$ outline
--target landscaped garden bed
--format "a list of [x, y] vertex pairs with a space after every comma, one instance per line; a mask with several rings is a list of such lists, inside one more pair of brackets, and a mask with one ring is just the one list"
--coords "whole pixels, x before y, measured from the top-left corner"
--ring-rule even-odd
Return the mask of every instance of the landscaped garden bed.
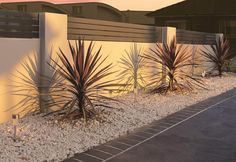
[[137, 95], [135, 103], [133, 94], [122, 95], [118, 98], [123, 102], [121, 103], [110, 101], [108, 103], [115, 108], [100, 108], [97, 116], [93, 119], [89, 119], [86, 125], [83, 118], [82, 118], [73, 122], [55, 120], [54, 116], [43, 117], [40, 115], [30, 115], [19, 120], [17, 135], [19, 139], [15, 142], [13, 140], [13, 127], [11, 121], [0, 125], [0, 161], [9, 161], [13, 162], [30, 161], [30, 162], [37, 161], [60, 161], [77, 153], [85, 151], [90, 148], [106, 142], [128, 133], [140, 127], [162, 118], [195, 103], [220, 94], [236, 87], [236, 74], [226, 73], [221, 77], [217, 77], [205, 78], [203, 79], [208, 89], [199, 89], [186, 94], [171, 92], [166, 95], [152, 94], [141, 92]]
[[112, 63], [104, 64], [107, 59], [102, 57], [101, 48], [94, 52], [93, 49], [94, 45], [91, 41], [89, 45], [85, 50], [85, 44], [83, 40], [76, 41], [75, 47], [69, 42], [70, 53], [65, 53], [59, 48], [58, 59], [51, 58], [47, 66], [48, 74], [42, 74], [38, 68], [37, 57], [21, 63], [27, 73], [25, 74], [20, 71], [14, 76], [19, 79], [13, 89], [12, 94], [21, 97], [20, 101], [10, 109], [15, 110], [21, 110], [18, 114], [14, 114], [14, 119], [20, 114], [23, 118], [19, 119], [19, 123], [10, 121], [0, 125], [0, 161], [20, 162], [21, 161], [37, 162], [42, 161], [61, 161], [78, 153], [85, 151], [93, 147], [127, 134], [138, 128], [165, 117], [182, 109], [211, 97], [218, 95], [231, 89], [236, 88], [236, 75], [232, 73], [223, 73], [228, 66], [234, 54], [230, 53], [229, 43], [225, 38], [221, 38], [216, 44], [216, 46], [211, 45], [211, 50], [207, 49], [201, 55], [207, 62], [213, 64], [208, 74], [205, 72], [200, 76], [188, 71], [196, 67], [204, 67], [204, 60], [199, 65], [193, 61], [188, 46], [181, 45], [177, 46], [176, 39], [171, 40], [170, 44], [156, 44], [156, 46], [148, 51], [144, 52], [135, 45], [122, 57], [120, 62], [122, 70], [117, 78], [113, 76], [111, 81], [108, 77], [116, 73], [112, 71]]

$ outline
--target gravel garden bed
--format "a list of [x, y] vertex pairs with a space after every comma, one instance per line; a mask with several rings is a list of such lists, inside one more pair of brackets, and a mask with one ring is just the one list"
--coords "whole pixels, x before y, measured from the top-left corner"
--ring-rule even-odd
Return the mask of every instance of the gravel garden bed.
[[111, 103], [118, 109], [104, 109], [101, 111], [97, 120], [91, 120], [86, 124], [81, 120], [74, 124], [66, 122], [58, 122], [50, 117], [44, 118], [39, 115], [35, 116], [28, 116], [20, 120], [18, 134], [19, 139], [17, 142], [13, 142], [12, 135], [13, 130], [12, 123], [8, 122], [0, 125], [0, 161], [7, 162], [27, 162], [60, 161], [71, 156], [76, 153], [82, 152], [94, 146], [101, 144], [130, 132], [139, 127], [143, 126], [166, 116], [198, 102], [220, 94], [236, 87], [236, 74], [225, 74], [221, 77], [204, 78], [208, 90], [197, 90], [191, 93], [182, 95], [178, 94], [169, 94], [166, 96], [156, 94], [152, 95], [148, 94], [141, 94], [136, 98], [137, 102], [134, 103], [134, 96], [131, 94], [118, 97], [126, 104]]

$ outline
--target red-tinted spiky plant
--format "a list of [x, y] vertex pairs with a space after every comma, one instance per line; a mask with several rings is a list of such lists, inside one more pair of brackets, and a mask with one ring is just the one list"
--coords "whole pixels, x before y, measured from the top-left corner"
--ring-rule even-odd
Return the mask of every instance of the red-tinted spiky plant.
[[83, 117], [87, 121], [89, 117], [93, 116], [95, 113], [95, 106], [99, 105], [100, 106], [109, 107], [106, 101], [113, 100], [105, 95], [105, 93], [110, 87], [116, 86], [116, 84], [112, 84], [114, 80], [107, 79], [107, 77], [114, 73], [111, 72], [112, 64], [104, 65], [105, 60], [106, 61], [107, 57], [103, 58], [101, 51], [101, 46], [98, 51], [93, 52], [94, 45], [91, 41], [87, 49], [85, 49], [85, 44], [83, 40], [75, 41], [75, 47], [69, 41], [70, 54], [66, 54], [60, 49], [58, 55], [62, 65], [57, 64], [57, 71], [65, 80], [64, 86], [66, 90], [70, 93], [69, 97], [65, 98], [65, 103], [59, 112], [66, 114], [66, 116], [71, 116], [74, 118], [79, 118]]
[[150, 49], [150, 52], [144, 55], [144, 57], [147, 61], [146, 63], [148, 68], [151, 68], [152, 70], [151, 74], [149, 75], [150, 79], [150, 84], [149, 82], [148, 86], [151, 87], [153, 92], [161, 92], [161, 93], [169, 91], [180, 90], [182, 91], [183, 89], [192, 90], [194, 85], [199, 87], [203, 87], [203, 82], [197, 78], [194, 77], [187, 73], [185, 69], [194, 65], [196, 64], [191, 61], [192, 56], [190, 52], [189, 51], [187, 46], [180, 45], [177, 47], [176, 39], [172, 39], [169, 46], [167, 43], [161, 44], [156, 44], [156, 48]]
[[230, 61], [236, 54], [230, 51], [230, 44], [226, 37], [222, 36], [216, 41], [215, 45], [211, 45], [210, 48], [206, 46], [205, 47], [202, 51], [202, 55], [206, 58], [206, 62], [211, 63], [213, 66], [211, 68], [212, 71], [217, 70], [219, 76], [222, 76], [223, 69], [227, 66]]

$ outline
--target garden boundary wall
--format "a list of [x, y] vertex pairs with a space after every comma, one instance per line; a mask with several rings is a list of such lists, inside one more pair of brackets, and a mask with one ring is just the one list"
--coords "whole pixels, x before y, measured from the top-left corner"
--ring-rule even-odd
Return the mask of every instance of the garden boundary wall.
[[[36, 55], [39, 60], [37, 64], [41, 74], [46, 74], [48, 71], [48, 61], [52, 55], [56, 56], [60, 47], [66, 54], [69, 51], [68, 40], [73, 42], [81, 38], [85, 40], [85, 46], [88, 46], [89, 41], [95, 41], [95, 51], [102, 45], [102, 55], [109, 56], [106, 62], [113, 62], [115, 71], [119, 69], [119, 59], [125, 54], [125, 50], [129, 50], [132, 45], [136, 42], [138, 47], [142, 48], [144, 52], [154, 47], [156, 43], [169, 42], [174, 37], [176, 37], [178, 43], [182, 43], [193, 47], [192, 53], [196, 53], [195, 47], [198, 48], [204, 45], [210, 45], [214, 44], [216, 39], [221, 35], [219, 34], [202, 33], [190, 31], [176, 30], [176, 28], [168, 27], [159, 27], [115, 22], [69, 17], [63, 14], [49, 13], [38, 13], [33, 14], [10, 12], [0, 11], [0, 47], [1, 51], [0, 68], [0, 123], [11, 118], [11, 114], [18, 113], [19, 110], [15, 111], [5, 111], [7, 110], [15, 105], [20, 100], [19, 97], [11, 94], [14, 84], [20, 80], [13, 77], [16, 72], [19, 71], [27, 76], [27, 73], [22, 66], [22, 62], [26, 62], [27, 58]], [[48, 86], [41, 80], [38, 80], [41, 88]]]

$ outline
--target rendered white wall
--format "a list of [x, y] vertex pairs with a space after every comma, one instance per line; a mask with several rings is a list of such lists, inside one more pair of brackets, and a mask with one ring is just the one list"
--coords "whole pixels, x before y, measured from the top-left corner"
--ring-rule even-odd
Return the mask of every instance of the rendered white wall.
[[5, 38], [0, 38], [0, 50], [1, 48], [0, 57], [1, 55], [0, 64], [0, 123], [4, 121], [5, 121], [11, 117], [12, 111], [6, 111], [6, 110], [14, 105], [17, 101], [17, 97], [10, 94], [12, 90], [12, 86], [14, 83], [12, 80], [12, 76], [16, 71], [17, 70], [21, 70], [22, 68], [20, 64], [24, 59], [29, 56], [34, 54], [38, 54], [39, 52], [39, 39], [21, 39], [11, 38], [13, 39]]

